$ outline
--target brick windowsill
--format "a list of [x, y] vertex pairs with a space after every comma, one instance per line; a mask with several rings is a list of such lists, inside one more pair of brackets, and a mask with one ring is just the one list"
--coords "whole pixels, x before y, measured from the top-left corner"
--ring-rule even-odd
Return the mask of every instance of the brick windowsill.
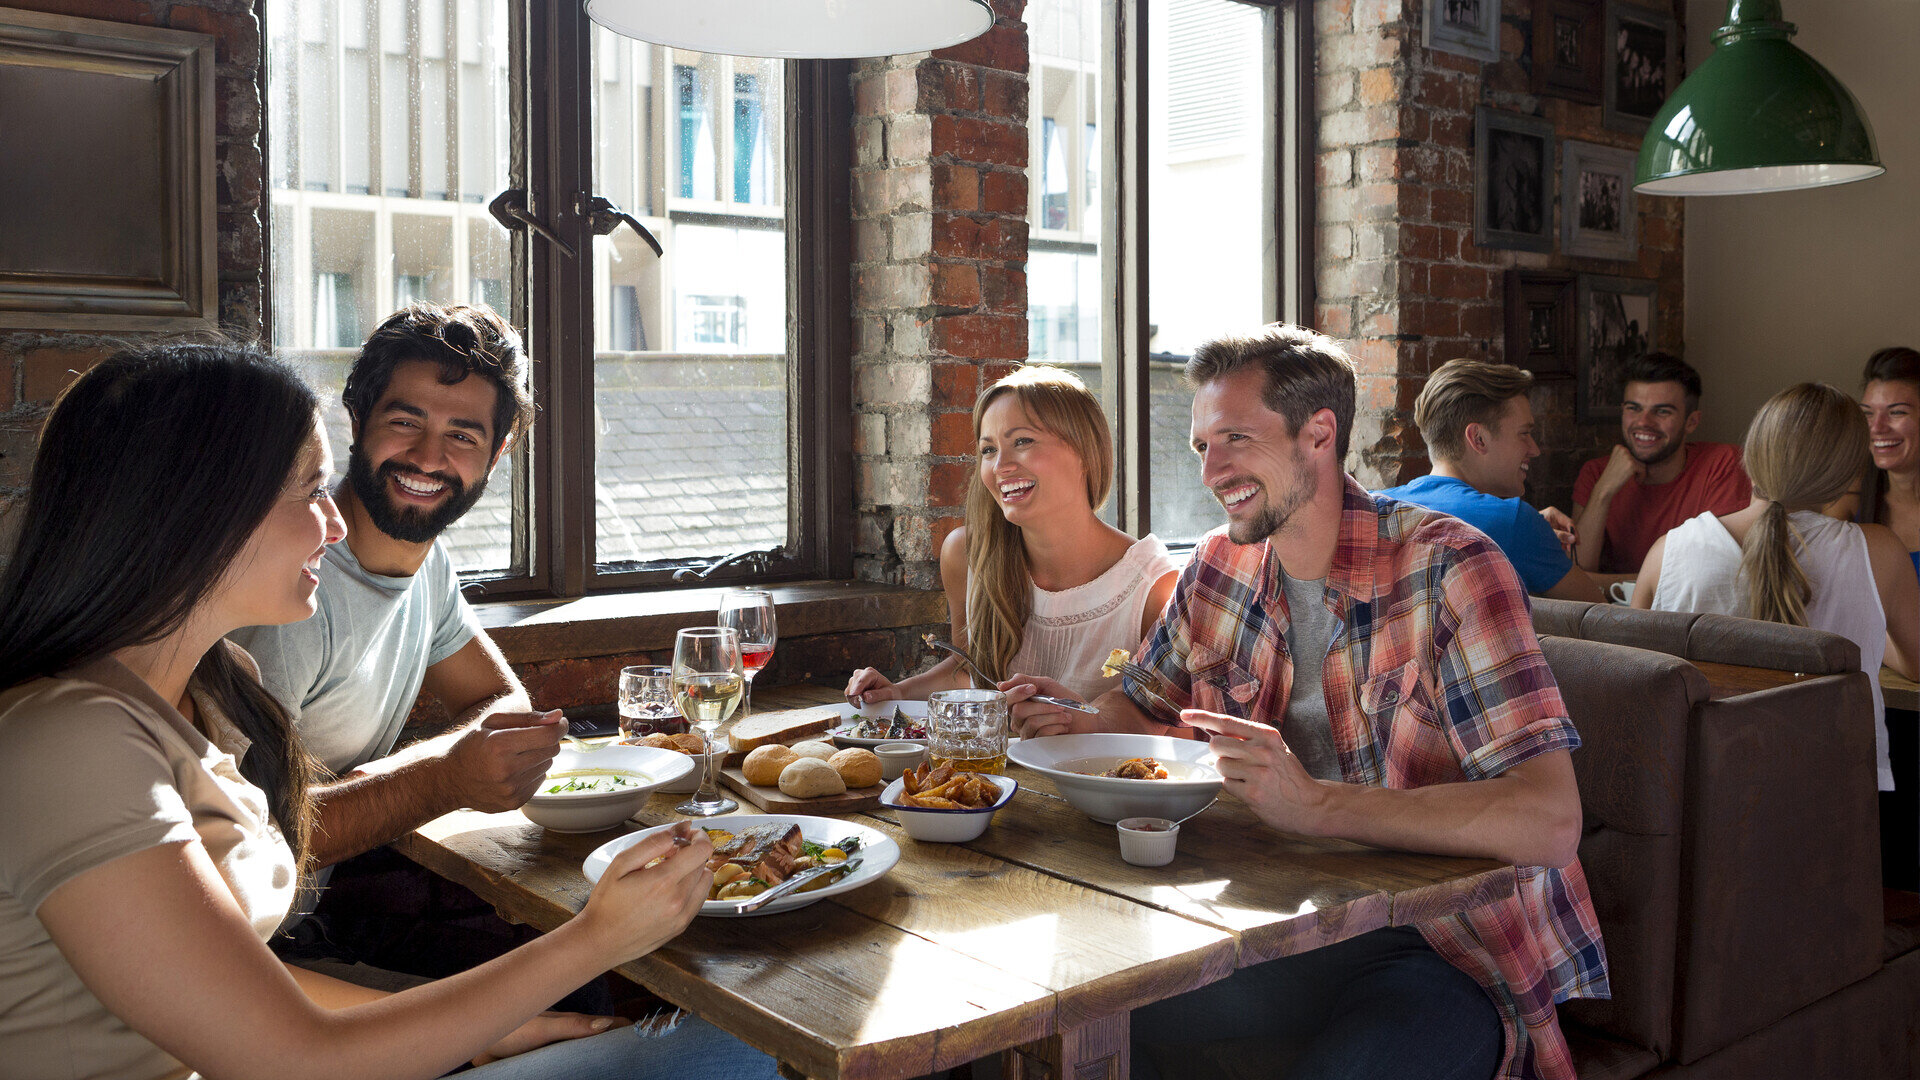
[[[513, 664], [671, 650], [675, 632], [682, 627], [713, 624], [723, 587], [658, 592], [597, 595], [562, 601], [486, 603], [476, 606], [481, 622]], [[768, 586], [776, 598], [779, 635], [784, 639], [857, 631], [907, 627], [948, 622], [944, 595], [895, 585], [850, 581], [815, 581]]]

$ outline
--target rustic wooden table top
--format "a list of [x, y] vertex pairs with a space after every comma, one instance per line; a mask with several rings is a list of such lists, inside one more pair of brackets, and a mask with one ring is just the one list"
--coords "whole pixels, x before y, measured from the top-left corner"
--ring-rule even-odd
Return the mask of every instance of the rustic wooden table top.
[[[1120, 861], [1114, 828], [1098, 824], [1063, 802], [1045, 777], [1011, 765], [1023, 789], [975, 843], [916, 843], [884, 808], [848, 817], [892, 836], [903, 848], [899, 864], [874, 884], [792, 911], [745, 919], [698, 919], [674, 942], [619, 970], [630, 978], [778, 1058], [792, 1070], [810, 1077], [883, 1080], [920, 1075], [1011, 1048], [1009, 1075], [1029, 1076], [1037, 1061], [1064, 1076], [1097, 1061], [1125, 1077], [1128, 1010], [1218, 980], [1240, 966], [1497, 900], [1515, 890], [1515, 869], [1495, 861], [1422, 855], [1274, 833], [1228, 797], [1182, 827], [1178, 857], [1165, 868], [1139, 868]], [[580, 910], [590, 890], [581, 861], [618, 832], [572, 835], [546, 832], [516, 812], [448, 814], [395, 845], [410, 858], [481, 895], [508, 917], [546, 931]], [[834, 700], [828, 689], [802, 686], [764, 689], [755, 697], [761, 709], [797, 707]], [[659, 794], [635, 820], [648, 826], [679, 819], [671, 810], [684, 796]]]

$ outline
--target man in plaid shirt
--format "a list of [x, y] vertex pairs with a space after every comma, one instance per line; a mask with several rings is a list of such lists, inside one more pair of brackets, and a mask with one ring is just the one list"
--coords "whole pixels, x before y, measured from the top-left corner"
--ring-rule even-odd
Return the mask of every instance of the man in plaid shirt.
[[1600, 931], [1576, 853], [1582, 816], [1569, 752], [1580, 743], [1532, 630], [1524, 585], [1487, 536], [1446, 515], [1369, 494], [1344, 472], [1356, 385], [1352, 363], [1332, 340], [1302, 328], [1276, 324], [1251, 337], [1219, 339], [1199, 349], [1185, 371], [1194, 390], [1192, 437], [1203, 481], [1227, 509], [1228, 525], [1201, 540], [1161, 620], [1136, 657], [1182, 714], [1162, 717], [1131, 679], [1100, 699], [1097, 719], [1025, 700], [1034, 693], [1066, 693], [1051, 679], [1018, 674], [1004, 683], [1023, 737], [1098, 729], [1210, 736], [1227, 788], [1275, 829], [1407, 850], [1502, 859], [1520, 868], [1517, 894], [1488, 906], [1407, 928], [1386, 928], [1317, 950], [1248, 967], [1226, 980], [1133, 1013], [1136, 1076], [1158, 1076], [1153, 1057], [1183, 1043], [1264, 1035], [1284, 1043], [1275, 1067], [1288, 1076], [1574, 1077], [1555, 1002], [1610, 995]]

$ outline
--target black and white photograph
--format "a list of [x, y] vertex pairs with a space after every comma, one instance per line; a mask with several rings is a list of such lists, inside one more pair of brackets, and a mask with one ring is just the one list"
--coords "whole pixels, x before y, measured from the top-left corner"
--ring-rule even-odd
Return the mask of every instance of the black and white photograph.
[[1578, 319], [1577, 410], [1580, 421], [1612, 421], [1618, 418], [1622, 392], [1619, 376], [1628, 362], [1652, 349], [1656, 339], [1657, 283], [1650, 280], [1581, 274], [1578, 283]]
[[1499, 41], [1501, 0], [1423, 0], [1423, 23], [1422, 42], [1426, 47], [1490, 62], [1500, 59]]
[[1562, 143], [1561, 247], [1567, 254], [1583, 257], [1627, 261], [1637, 258], [1637, 213], [1632, 186], [1637, 155], [1630, 150], [1571, 140]]
[[1532, 89], [1534, 93], [1550, 95], [1587, 104], [1601, 104], [1602, 0], [1536, 0], [1532, 31]]
[[1573, 374], [1576, 295], [1576, 275], [1570, 272], [1510, 268], [1505, 273], [1506, 341], [1506, 361], [1544, 378], [1567, 378]]
[[1501, 112], [1482, 106], [1476, 110], [1475, 141], [1475, 243], [1482, 247], [1534, 251], [1552, 251], [1552, 194], [1555, 132], [1550, 122], [1539, 118]]
[[1606, 15], [1603, 125], [1610, 129], [1639, 134], [1648, 125], [1679, 81], [1677, 24], [1670, 15], [1611, 0]]

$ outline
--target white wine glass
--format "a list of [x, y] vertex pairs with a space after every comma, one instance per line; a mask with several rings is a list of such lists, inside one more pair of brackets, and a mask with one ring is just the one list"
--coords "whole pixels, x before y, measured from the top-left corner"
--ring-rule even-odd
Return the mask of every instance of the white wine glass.
[[723, 595], [718, 614], [719, 624], [738, 631], [746, 686], [742, 710], [743, 718], [751, 715], [751, 695], [754, 678], [768, 663], [773, 653], [777, 638], [774, 598], [768, 590], [742, 588], [727, 590]]
[[742, 697], [746, 680], [743, 673], [739, 633], [730, 627], [699, 627], [679, 630], [675, 640], [671, 677], [673, 693], [684, 717], [702, 734], [704, 745], [704, 774], [698, 789], [691, 798], [674, 809], [683, 815], [705, 817], [737, 810], [739, 804], [719, 794], [713, 734], [733, 714]]

